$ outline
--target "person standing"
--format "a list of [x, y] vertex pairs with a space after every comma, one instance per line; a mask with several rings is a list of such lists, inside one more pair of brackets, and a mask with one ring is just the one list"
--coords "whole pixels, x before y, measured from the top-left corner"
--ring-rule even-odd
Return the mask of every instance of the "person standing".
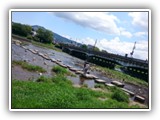
[[90, 66], [88, 62], [85, 61], [84, 64], [83, 72], [85, 76], [86, 75], [88, 70]]

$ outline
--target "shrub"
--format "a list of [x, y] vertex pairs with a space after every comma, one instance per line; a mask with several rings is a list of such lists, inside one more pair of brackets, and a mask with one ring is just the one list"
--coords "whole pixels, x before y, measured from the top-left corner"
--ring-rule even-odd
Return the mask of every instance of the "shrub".
[[128, 104], [129, 100], [129, 96], [121, 90], [117, 88], [118, 89], [115, 89], [112, 95], [112, 99], [114, 99], [120, 102], [127, 102]]
[[105, 85], [101, 84], [95, 84], [94, 88], [95, 87], [96, 88], [100, 88], [104, 89], [105, 87]]
[[42, 76], [40, 77], [35, 81], [40, 82], [48, 82], [46, 83], [51, 82], [52, 82], [51, 78], [45, 77], [46, 76]]
[[27, 39], [33, 40], [31, 39], [33, 39], [32, 35], [27, 35]]

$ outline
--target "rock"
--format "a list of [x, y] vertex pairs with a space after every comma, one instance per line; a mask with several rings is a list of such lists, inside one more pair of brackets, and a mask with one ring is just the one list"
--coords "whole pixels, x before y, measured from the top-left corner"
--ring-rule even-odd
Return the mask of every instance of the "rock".
[[69, 65], [65, 65], [69, 68], [73, 68], [73, 67]]
[[39, 73], [40, 76], [42, 76], [42, 73]]
[[61, 63], [58, 64], [62, 67], [68, 68], [67, 67], [67, 66]]
[[82, 76], [88, 79], [95, 79], [96, 76], [95, 76], [91, 74], [82, 74]]
[[52, 63], [53, 62], [55, 62], [57, 61], [53, 58], [51, 58]]
[[124, 87], [124, 84], [118, 81], [112, 81], [111, 83], [119, 87]]
[[69, 70], [76, 72], [78, 70], [75, 68], [70, 67]]
[[106, 81], [101, 79], [95, 79], [95, 82], [100, 83], [106, 83]]
[[111, 87], [116, 86], [113, 84], [109, 83], [105, 83], [105, 85]]
[[33, 50], [31, 52], [35, 54], [37, 54], [37, 52]]
[[38, 52], [39, 51], [35, 49], [34, 51]]
[[46, 61], [45, 63], [44, 61], [44, 65], [47, 65]]
[[[94, 75], [91, 76], [95, 79], [98, 79], [98, 77]], [[87, 71], [87, 73], [88, 73], [88, 72]]]
[[78, 70], [74, 73], [79, 74], [83, 74], [83, 71], [79, 70]]
[[43, 57], [44, 56], [42, 52], [41, 54], [39, 51], [38, 55]]
[[136, 95], [134, 94], [136, 93], [132, 93], [134, 92], [128, 90], [124, 88], [121, 88], [122, 90], [132, 96]]
[[145, 98], [141, 96], [137, 95], [136, 95], [134, 100], [136, 101], [140, 101], [138, 102], [144, 103], [145, 102]]
[[59, 59], [57, 59], [58, 62], [63, 62]]
[[48, 56], [44, 55], [42, 57], [47, 60], [51, 60], [50, 59]]
[[27, 62], [27, 60], [22, 60], [25, 62]]

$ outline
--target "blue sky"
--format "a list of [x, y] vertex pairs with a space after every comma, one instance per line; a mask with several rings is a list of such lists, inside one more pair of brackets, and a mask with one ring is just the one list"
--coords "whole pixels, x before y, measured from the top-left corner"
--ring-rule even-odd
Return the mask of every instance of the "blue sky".
[[123, 55], [127, 53], [128, 54], [131, 52], [135, 41], [136, 43], [136, 48], [133, 57], [143, 59], [148, 59], [148, 12], [12, 12], [12, 21], [30, 25], [39, 25], [68, 38], [70, 38], [78, 42], [87, 44], [94, 45], [95, 40], [97, 40], [97, 42], [96, 46], [109, 52]]

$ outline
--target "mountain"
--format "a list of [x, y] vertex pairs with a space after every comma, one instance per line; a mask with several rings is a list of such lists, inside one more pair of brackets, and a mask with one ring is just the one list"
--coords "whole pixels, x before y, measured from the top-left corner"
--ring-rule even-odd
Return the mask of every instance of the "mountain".
[[[52, 31], [53, 35], [53, 39], [56, 43], [57, 42], [68, 44], [79, 45], [80, 47], [81, 44], [74, 41], [70, 39], [64, 37]], [[35, 25], [31, 26], [34, 31], [37, 31], [39, 28], [44, 29], [46, 30], [47, 29], [43, 27], [38, 25]]]

